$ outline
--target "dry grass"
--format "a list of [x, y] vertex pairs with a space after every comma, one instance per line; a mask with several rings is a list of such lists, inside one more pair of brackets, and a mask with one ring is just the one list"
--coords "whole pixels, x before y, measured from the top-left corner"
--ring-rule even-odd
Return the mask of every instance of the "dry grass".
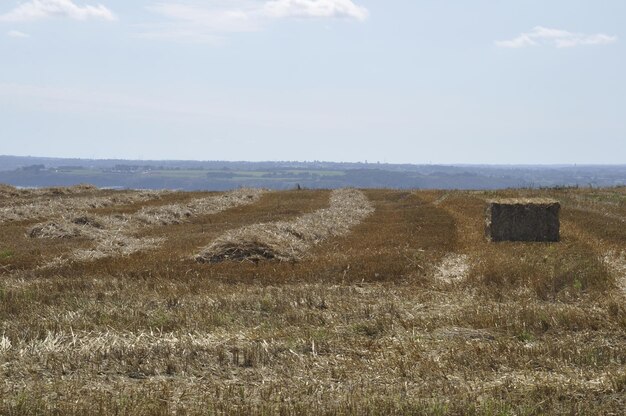
[[34, 188], [30, 189], [19, 189], [13, 186], [6, 184], [0, 184], [0, 199], [9, 198], [13, 199], [23, 197], [23, 198], [42, 197], [49, 197], [51, 196], [56, 197], [62, 195], [92, 194], [98, 192], [98, 188], [89, 184], [83, 184], [67, 187]]
[[140, 229], [150, 227], [179, 224], [186, 222], [195, 217], [215, 214], [228, 209], [256, 202], [265, 191], [260, 190], [246, 189], [240, 189], [231, 192], [195, 199], [183, 204], [170, 204], [162, 206], [141, 208], [136, 214], [117, 214], [105, 216], [92, 215], [81, 213], [69, 218], [63, 217], [41, 224], [37, 224], [29, 229], [28, 234], [31, 238], [63, 239], [80, 237], [94, 241], [95, 245], [91, 247], [78, 249], [68, 255], [59, 257], [48, 263], [45, 267], [56, 267], [68, 261], [89, 261], [112, 256], [127, 256], [136, 252], [156, 248], [165, 238], [139, 238], [135, 236]]
[[610, 251], [605, 254], [604, 259], [606, 266], [611, 273], [611, 274], [615, 276], [617, 285], [626, 298], [626, 250], [619, 253], [617, 253]]
[[217, 196], [195, 199], [186, 204], [174, 204], [158, 207], [145, 208], [133, 215], [132, 220], [149, 225], [164, 225], [179, 224], [187, 220], [192, 217], [214, 214], [231, 208], [256, 202], [265, 191], [256, 189], [240, 189], [223, 194]]
[[131, 192], [126, 191], [113, 193], [112, 195], [100, 196], [95, 195], [93, 190], [89, 192], [93, 195], [82, 195], [82, 193], [64, 192], [55, 193], [38, 190], [35, 198], [15, 201], [0, 207], [0, 223], [32, 220], [60, 216], [71, 215], [85, 210], [132, 204], [160, 198], [162, 192], [153, 191]]
[[194, 257], [198, 262], [218, 262], [227, 260], [242, 261], [255, 261], [271, 259], [282, 261], [294, 261], [302, 259], [307, 253], [311, 247], [329, 238], [344, 235], [349, 232], [351, 228], [358, 224], [375, 210], [361, 191], [351, 189], [340, 189], [332, 192], [329, 207], [299, 217], [293, 220], [271, 223], [257, 224], [230, 231], [221, 236]]
[[435, 279], [448, 283], [458, 282], [463, 280], [467, 277], [470, 267], [469, 258], [466, 254], [449, 253], [443, 258], [441, 263], [436, 268], [434, 275]]
[[20, 191], [16, 188], [10, 185], [0, 183], [0, 199], [14, 198], [20, 196]]
[[[620, 282], [622, 253], [626, 248], [626, 228], [620, 227], [625, 189], [463, 192], [364, 190], [375, 211], [344, 234], [308, 248], [309, 255], [296, 262], [240, 262], [198, 263], [189, 257], [199, 247], [231, 230], [261, 223], [291, 222], [328, 207], [328, 191], [298, 191], [266, 193], [255, 203], [209, 215], [193, 217], [182, 223], [139, 228], [135, 238], [166, 238], [156, 249], [37, 270], [42, 260], [63, 251], [89, 248], [92, 239], [33, 239], [25, 236], [30, 224], [4, 223], [0, 229], [0, 414], [131, 414], [324, 414], [328, 415], [447, 414], [462, 415], [623, 414], [626, 407], [626, 314]], [[547, 197], [562, 202], [562, 243], [488, 243], [483, 233], [485, 199], [503, 197]], [[189, 196], [174, 194], [167, 200], [189, 201]]]

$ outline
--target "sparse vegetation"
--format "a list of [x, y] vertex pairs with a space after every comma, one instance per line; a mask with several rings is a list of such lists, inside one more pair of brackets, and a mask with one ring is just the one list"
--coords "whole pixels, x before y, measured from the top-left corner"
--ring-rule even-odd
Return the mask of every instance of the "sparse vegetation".
[[[295, 262], [278, 261], [198, 263], [191, 256], [229, 231], [256, 224], [286, 222], [328, 207], [331, 192], [306, 190], [265, 193], [252, 204], [233, 206], [218, 213], [189, 216], [185, 221], [160, 223], [134, 229], [134, 239], [165, 239], [152, 250], [40, 268], [62, 254], [89, 248], [94, 241], [84, 237], [57, 239], [28, 237], [35, 220], [0, 223], [0, 414], [19, 415], [52, 414], [285, 414], [372, 415], [405, 414], [478, 415], [623, 414], [626, 407], [626, 285], [626, 240], [624, 188], [602, 189], [565, 188], [487, 192], [363, 190], [375, 210], [343, 235], [330, 237], [309, 248], [308, 255]], [[484, 211], [486, 198], [550, 197], [562, 202], [561, 243], [489, 243], [484, 237]], [[150, 207], [184, 204], [208, 194], [167, 193], [157, 201], [83, 209], [85, 215], [97, 217], [137, 213]], [[3, 208], [11, 204], [13, 189], [0, 196]], [[41, 196], [20, 196], [25, 204]], [[70, 201], [85, 195], [58, 195]], [[111, 191], [90, 191], [94, 198]], [[59, 214], [45, 212], [49, 221]]]

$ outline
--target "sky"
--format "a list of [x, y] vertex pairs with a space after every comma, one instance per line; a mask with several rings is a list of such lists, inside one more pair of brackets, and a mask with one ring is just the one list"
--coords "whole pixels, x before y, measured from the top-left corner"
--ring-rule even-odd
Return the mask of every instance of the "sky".
[[92, 158], [225, 160], [275, 160], [458, 164], [626, 164], [626, 0], [130, 0], [0, 0], [0, 154]]

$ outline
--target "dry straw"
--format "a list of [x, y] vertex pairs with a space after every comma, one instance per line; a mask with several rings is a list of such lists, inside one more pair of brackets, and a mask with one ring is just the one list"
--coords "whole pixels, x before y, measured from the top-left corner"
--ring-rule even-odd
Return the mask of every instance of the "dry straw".
[[192, 217], [214, 214], [225, 210], [231, 208], [256, 202], [265, 191], [258, 189], [248, 189], [244, 188], [216, 196], [201, 198], [193, 200], [186, 204], [174, 204], [157, 207], [151, 207], [142, 209], [132, 217], [132, 221], [149, 225], [168, 225], [181, 223]]
[[343, 235], [348, 233], [350, 229], [361, 222], [374, 211], [372, 204], [361, 191], [353, 189], [334, 190], [331, 195], [329, 208], [319, 210], [312, 213], [303, 215], [291, 221], [256, 224], [227, 232], [201, 251], [195, 258], [198, 262], [218, 262], [226, 260], [245, 261], [257, 261], [265, 259], [275, 259], [281, 261], [294, 261], [303, 258], [311, 247], [329, 238]]
[[70, 215], [89, 209], [103, 208], [114, 206], [125, 205], [157, 199], [162, 195], [163, 191], [140, 191], [142, 192], [121, 193], [110, 196], [80, 196], [69, 198], [59, 198], [59, 196], [68, 194], [57, 194], [57, 196], [48, 196], [24, 203], [11, 204], [0, 208], [0, 223]]
[[0, 198], [12, 198], [20, 196], [20, 191], [16, 188], [10, 185], [4, 184], [0, 184]]
[[218, 195], [195, 199], [186, 204], [172, 204], [155, 207], [145, 207], [133, 214], [93, 215], [83, 212], [76, 212], [71, 215], [66, 215], [44, 223], [37, 224], [29, 229], [29, 236], [33, 238], [68, 238], [81, 237], [93, 239], [112, 233], [129, 233], [145, 227], [179, 224], [197, 216], [214, 214], [234, 207], [256, 202], [264, 191], [256, 189], [239, 189], [234, 191]]
[[64, 195], [73, 195], [85, 193], [95, 193], [99, 188], [89, 184], [83, 184], [67, 187], [34, 188], [20, 189], [8, 184], [0, 184], [0, 198], [15, 197], [46, 197]]
[[76, 238], [80, 237], [95, 240], [107, 235], [120, 232], [131, 227], [131, 216], [119, 214], [117, 215], [101, 216], [91, 215], [83, 212], [73, 215], [63, 216], [56, 219], [35, 225], [28, 230], [28, 236], [32, 238], [44, 238], [59, 239]]
[[[159, 207], [141, 209], [137, 214], [98, 216], [82, 213], [71, 216], [61, 217], [55, 220], [33, 226], [27, 233], [32, 238], [75, 238], [79, 237], [94, 240], [96, 245], [91, 248], [75, 251], [69, 256], [70, 260], [84, 261], [114, 256], [124, 256], [140, 251], [157, 247], [165, 239], [157, 238], [138, 238], [132, 235], [141, 229], [161, 225], [168, 225], [181, 223], [197, 216], [214, 214], [232, 208], [256, 202], [265, 191], [256, 189], [241, 189], [227, 193], [196, 199], [186, 204], [172, 204]], [[54, 265], [65, 262], [67, 258], [54, 260]]]
[[555, 242], [559, 241], [560, 223], [559, 219], [560, 203], [555, 200], [544, 198], [509, 198], [487, 201], [485, 231], [487, 238], [491, 241], [546, 241]]

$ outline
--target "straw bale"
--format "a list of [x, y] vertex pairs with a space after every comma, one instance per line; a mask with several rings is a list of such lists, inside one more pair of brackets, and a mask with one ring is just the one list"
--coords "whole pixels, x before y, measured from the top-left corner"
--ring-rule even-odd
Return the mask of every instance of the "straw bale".
[[334, 190], [331, 195], [329, 208], [322, 209], [299, 217], [291, 221], [284, 221], [256, 224], [227, 232], [203, 249], [195, 258], [198, 262], [220, 262], [225, 260], [244, 261], [276, 260], [283, 261], [295, 261], [303, 258], [311, 247], [329, 238], [347, 234], [353, 227], [361, 222], [374, 211], [372, 204], [361, 191], [353, 189]]
[[559, 241], [560, 220], [559, 222], [560, 204], [557, 200], [542, 198], [525, 198], [521, 199], [501, 199], [488, 201], [486, 212], [486, 236], [491, 241], [503, 241], [554, 242]]

